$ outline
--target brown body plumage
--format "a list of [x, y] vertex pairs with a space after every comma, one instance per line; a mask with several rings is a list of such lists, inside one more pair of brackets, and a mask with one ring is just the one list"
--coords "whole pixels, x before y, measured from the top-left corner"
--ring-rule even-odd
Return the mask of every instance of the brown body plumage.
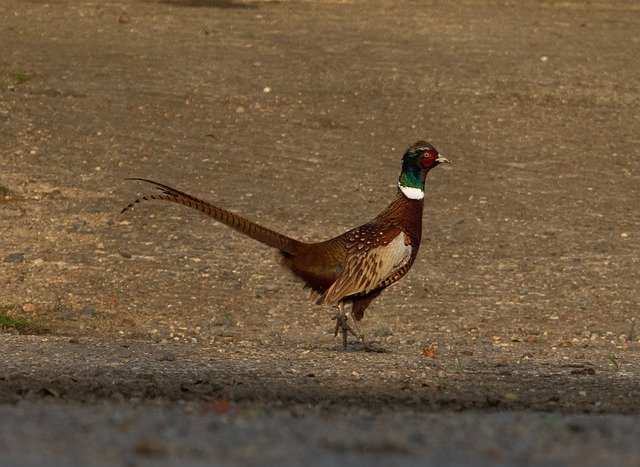
[[[413, 199], [405, 194], [416, 197], [401, 184], [394, 200], [372, 221], [329, 240], [316, 243], [304, 243], [262, 226], [243, 217], [168, 186], [151, 180], [136, 178], [156, 186], [162, 193], [143, 197], [126, 206], [122, 212], [145, 200], [166, 200], [199, 210], [220, 222], [264, 244], [279, 250], [282, 265], [303, 281], [312, 292], [312, 299], [318, 304], [338, 305], [341, 312], [337, 315], [336, 334], [341, 330], [345, 347], [348, 331], [362, 339], [365, 350], [377, 350], [369, 345], [360, 322], [367, 307], [384, 289], [404, 276], [413, 264], [421, 242], [423, 199]], [[421, 156], [419, 169], [425, 172], [419, 174], [423, 184], [427, 171], [440, 162], [448, 162], [427, 143], [418, 142], [405, 153], [405, 161], [410, 150]], [[352, 302], [352, 315], [355, 331], [348, 325], [343, 305]]]

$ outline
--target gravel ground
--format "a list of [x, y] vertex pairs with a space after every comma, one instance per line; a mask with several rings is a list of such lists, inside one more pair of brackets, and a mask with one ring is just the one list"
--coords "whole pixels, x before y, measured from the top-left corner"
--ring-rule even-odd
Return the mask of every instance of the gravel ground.
[[[0, 317], [16, 322], [0, 335], [0, 464], [153, 463], [285, 464], [382, 463], [606, 465], [639, 465], [640, 357], [637, 323], [640, 312], [640, 104], [640, 9], [635, 1], [453, 2], [160, 0], [34, 2], [4, 0], [0, 14]], [[362, 324], [389, 353], [373, 355], [340, 346], [332, 335], [331, 309], [311, 306], [299, 284], [281, 271], [271, 251], [192, 211], [161, 203], [146, 203], [120, 216], [120, 209], [147, 189], [125, 177], [145, 177], [168, 183], [305, 241], [325, 239], [374, 217], [394, 194], [402, 150], [419, 139], [429, 139], [454, 165], [431, 172], [428, 179], [423, 247], [410, 273], [371, 305]]]
[[284, 410], [242, 406], [229, 408], [221, 404], [188, 404], [182, 407], [168, 408], [111, 404], [83, 406], [54, 403], [22, 404], [0, 407], [0, 452], [4, 465], [92, 465], [107, 464], [136, 465], [466, 465], [637, 465], [640, 460], [640, 427], [637, 417], [621, 415], [560, 415], [548, 413], [492, 413], [471, 411], [462, 413], [427, 413], [403, 410], [381, 411], [305, 406]]
[[[423, 465], [428, 462], [440, 465], [634, 465], [640, 462], [640, 448], [637, 442], [640, 416], [627, 413], [638, 402], [637, 369], [611, 371], [589, 365], [538, 363], [510, 364], [467, 360], [462, 368], [400, 354], [378, 356], [320, 347], [314, 350], [275, 346], [267, 353], [250, 351], [251, 343], [237, 343], [213, 349], [173, 341], [157, 344], [131, 339], [107, 340], [72, 337], [3, 335], [0, 350], [7, 360], [0, 378], [0, 457], [5, 465], [63, 464], [139, 464], [308, 465]], [[355, 364], [380, 377], [375, 385], [355, 368]]]

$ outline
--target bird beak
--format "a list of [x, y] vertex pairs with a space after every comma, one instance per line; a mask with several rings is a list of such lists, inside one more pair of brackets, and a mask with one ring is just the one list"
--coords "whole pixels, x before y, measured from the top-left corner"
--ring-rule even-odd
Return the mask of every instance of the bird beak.
[[451, 165], [450, 161], [446, 158], [441, 155], [439, 155], [439, 156], [435, 161], [435, 162], [442, 163], [446, 163]]

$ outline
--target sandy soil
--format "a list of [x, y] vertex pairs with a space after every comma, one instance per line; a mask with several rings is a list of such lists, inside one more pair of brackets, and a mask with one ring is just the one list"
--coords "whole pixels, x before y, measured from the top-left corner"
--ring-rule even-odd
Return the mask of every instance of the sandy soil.
[[[167, 0], [163, 1], [65, 2], [6, 1], [0, 24], [0, 272], [1, 314], [29, 321], [25, 329], [0, 333], [0, 400], [8, 417], [33, 416], [68, 410], [91, 426], [106, 415], [98, 407], [139, 414], [202, 413], [227, 420], [259, 420], [287, 429], [291, 414], [310, 421], [345, 412], [347, 427], [371, 419], [397, 427], [405, 413], [419, 428], [453, 416], [442, 433], [467, 433], [469, 417], [501, 417], [506, 426], [531, 426], [527, 436], [535, 437], [547, 411], [553, 413], [570, 451], [552, 458], [559, 463], [596, 458], [583, 448], [589, 436], [566, 420], [582, 412], [588, 431], [601, 422], [617, 433], [640, 412], [640, 346], [636, 321], [640, 313], [640, 107], [639, 103], [640, 9], [634, 2], [388, 2]], [[310, 305], [299, 283], [281, 271], [272, 251], [190, 210], [162, 203], [141, 205], [121, 215], [119, 209], [150, 189], [125, 177], [152, 178], [183, 189], [302, 240], [326, 239], [375, 216], [393, 196], [403, 150], [418, 139], [429, 139], [454, 165], [429, 174], [423, 249], [408, 276], [390, 288], [368, 309], [363, 325], [390, 352], [378, 355], [342, 348], [332, 334], [331, 309]], [[198, 455], [144, 447], [132, 457], [253, 462], [261, 457]], [[630, 430], [611, 446], [603, 442], [602, 461], [639, 461]], [[399, 457], [417, 459], [428, 451], [454, 463], [458, 459], [429, 448], [408, 430]], [[504, 462], [541, 461], [540, 457], [525, 458], [497, 432], [479, 434], [495, 440]], [[375, 459], [380, 432], [363, 448], [346, 448], [355, 463]], [[345, 449], [314, 434], [303, 447], [323, 446], [317, 462]], [[492, 462], [491, 452], [469, 450], [477, 463]], [[270, 441], [286, 450], [291, 441], [285, 436]], [[16, 456], [11, 445], [0, 445], [0, 455]], [[532, 440], [523, 450], [540, 449]]]

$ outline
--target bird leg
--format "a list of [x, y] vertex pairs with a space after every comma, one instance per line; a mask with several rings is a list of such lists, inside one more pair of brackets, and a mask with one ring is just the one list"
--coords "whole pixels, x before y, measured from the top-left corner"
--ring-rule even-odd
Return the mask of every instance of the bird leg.
[[357, 338], [362, 340], [363, 344], [363, 349], [368, 352], [376, 352], [380, 353], [387, 352], [384, 348], [373, 345], [372, 346], [365, 336], [363, 327], [360, 319], [356, 319], [352, 314], [354, 329], [355, 327], [356, 334], [355, 334]]
[[332, 320], [336, 320], [336, 324], [334, 333], [334, 337], [336, 337], [340, 331], [342, 335], [343, 345], [345, 349], [347, 346], [347, 333], [349, 332], [353, 335], [357, 337], [357, 335], [352, 328], [348, 325], [348, 319], [347, 315], [344, 310], [344, 302], [338, 303], [339, 311], [336, 315], [332, 317]]
[[361, 322], [363, 318], [365, 310], [369, 305], [379, 294], [379, 292], [377, 292], [353, 301], [351, 316], [353, 320], [353, 325], [356, 331], [356, 337], [362, 340], [363, 344], [363, 349], [368, 352], [385, 352], [385, 349], [380, 347], [371, 345], [367, 338], [365, 336], [364, 329]]

